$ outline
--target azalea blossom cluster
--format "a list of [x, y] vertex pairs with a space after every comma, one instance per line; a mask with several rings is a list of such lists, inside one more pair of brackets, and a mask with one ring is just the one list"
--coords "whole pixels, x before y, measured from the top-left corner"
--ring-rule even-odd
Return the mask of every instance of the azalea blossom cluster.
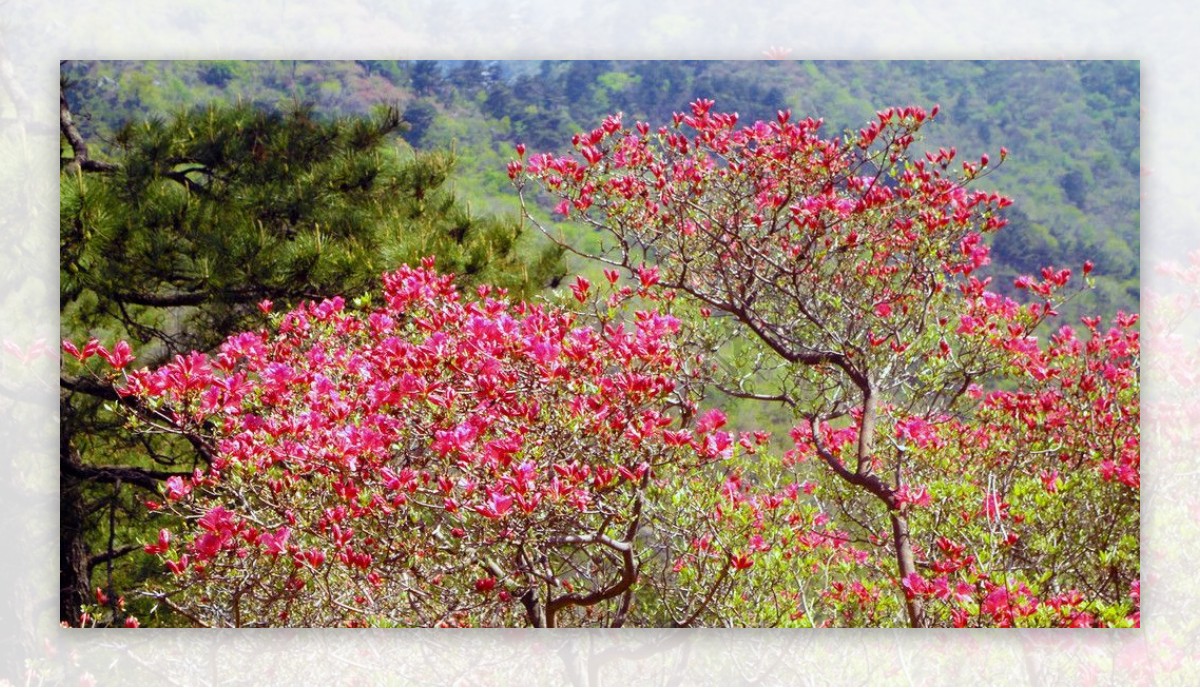
[[[838, 581], [839, 623], [877, 623], [895, 612], [898, 597], [911, 626], [944, 623], [980, 625], [1079, 623], [1079, 619], [1121, 625], [1137, 618], [1129, 586], [1136, 578], [1139, 470], [1137, 317], [1119, 315], [1112, 331], [1100, 332], [1098, 319], [1085, 319], [1086, 341], [1066, 327], [1046, 341], [1039, 335], [1067, 295], [1073, 270], [1051, 267], [1016, 279], [1007, 293], [1027, 295], [1023, 304], [1001, 293], [982, 272], [990, 261], [986, 235], [1003, 229], [1009, 198], [973, 187], [997, 164], [987, 155], [960, 162], [955, 148], [915, 154], [912, 147], [938, 109], [888, 108], [856, 133], [824, 137], [821, 122], [780, 112], [774, 121], [745, 124], [702, 98], [658, 129], [613, 115], [594, 130], [574, 137], [575, 154], [519, 153], [508, 172], [528, 203], [548, 195], [559, 216], [597, 229], [610, 243], [586, 257], [631, 271], [647, 260], [660, 269], [655, 289], [676, 292], [699, 306], [708, 350], [736, 350], [714, 374], [730, 396], [786, 405], [799, 417], [783, 464], [802, 470], [810, 461], [829, 470], [819, 483], [870, 560], [859, 580]], [[951, 533], [979, 551], [956, 584], [925, 574], [939, 538]], [[1083, 599], [1058, 616], [989, 614], [1002, 593], [1013, 599]], [[1084, 502], [1102, 499], [1104, 516], [1094, 520]], [[1041, 539], [1021, 535], [1006, 519], [1011, 515]], [[845, 606], [854, 601], [874, 605], [868, 613]], [[1089, 547], [1117, 565], [1101, 567]]]
[[679, 324], [673, 317], [640, 310], [630, 321], [582, 325], [571, 312], [545, 305], [515, 304], [483, 287], [477, 300], [461, 300], [450, 278], [423, 266], [385, 275], [381, 308], [351, 313], [340, 298], [305, 305], [275, 318], [275, 329], [232, 336], [215, 356], [196, 353], [159, 368], [128, 371], [118, 393], [135, 403], [143, 423], [167, 425], [207, 448], [209, 466], [165, 483], [162, 509], [181, 518], [182, 531], [164, 530], [145, 550], [162, 557], [174, 580], [156, 595], [178, 612], [204, 625], [457, 624], [557, 624], [572, 611], [622, 597], [635, 583], [651, 511], [646, 494], [671, 473], [730, 458], [734, 443], [719, 412], [702, 413], [692, 427], [680, 426], [679, 411], [694, 412], [694, 403], [677, 395], [678, 355], [671, 338]]
[[[989, 263], [983, 235], [1005, 225], [999, 210], [1012, 202], [999, 194], [969, 189], [953, 172], [954, 150], [912, 160], [907, 151], [931, 115], [919, 108], [890, 108], [852, 139], [822, 138], [820, 120], [796, 120], [782, 111], [776, 121], [739, 126], [737, 114], [713, 112], [713, 102], [700, 99], [670, 125], [653, 131], [642, 121], [627, 129], [620, 115], [610, 117], [598, 128], [573, 140], [581, 158], [542, 153], [512, 163], [508, 171], [524, 194], [534, 182], [559, 200], [557, 214], [605, 229], [622, 249], [620, 254], [595, 257], [633, 267], [643, 258], [634, 251], [652, 254], [667, 287], [680, 289], [715, 307], [744, 313], [751, 320], [764, 320], [777, 314], [758, 310], [782, 301], [796, 301], [804, 309], [787, 315], [811, 323], [841, 319], [855, 330], [810, 333], [824, 336], [803, 338], [784, 332], [763, 332], [781, 349], [809, 352], [871, 340], [902, 345], [911, 338], [913, 314], [928, 307], [928, 300], [941, 294], [949, 276], [966, 276]], [[963, 162], [967, 180], [980, 176], [989, 164], [985, 155], [978, 163]]]

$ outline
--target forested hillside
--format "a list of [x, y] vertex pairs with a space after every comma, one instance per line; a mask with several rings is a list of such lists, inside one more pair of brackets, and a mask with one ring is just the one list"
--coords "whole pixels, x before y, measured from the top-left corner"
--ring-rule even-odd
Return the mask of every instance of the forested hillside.
[[940, 104], [938, 122], [927, 130], [924, 148], [955, 145], [963, 157], [1008, 150], [1007, 159], [985, 183], [1013, 197], [1008, 229], [996, 236], [993, 256], [1000, 283], [1050, 264], [1077, 268], [1087, 259], [1095, 261], [1097, 289], [1067, 307], [1067, 313], [1137, 311], [1139, 290], [1139, 68], [1137, 62], [916, 62], [746, 62], [658, 61], [493, 62], [469, 61], [241, 62], [68, 62], [63, 73], [73, 84], [67, 93], [84, 133], [108, 141], [125, 121], [162, 116], [200, 102], [230, 100], [277, 106], [309, 102], [320, 115], [367, 114], [387, 104], [399, 106], [408, 128], [403, 137], [414, 149], [455, 149], [458, 191], [487, 209], [514, 210], [510, 184], [503, 170], [517, 141], [536, 149], [566, 149], [574, 133], [592, 128], [607, 114], [622, 110], [628, 118], [663, 123], [697, 97], [713, 98], [720, 109], [738, 112], [745, 121], [773, 117], [778, 109], [790, 108], [797, 116], [822, 117], [829, 132], [858, 131], [883, 106]]

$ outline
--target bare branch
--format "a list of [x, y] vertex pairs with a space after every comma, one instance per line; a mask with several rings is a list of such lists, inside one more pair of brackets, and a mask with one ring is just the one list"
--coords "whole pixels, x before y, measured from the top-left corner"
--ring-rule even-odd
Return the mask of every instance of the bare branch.
[[60, 379], [60, 386], [65, 389], [112, 401], [121, 401], [111, 384], [105, 384], [93, 379], [75, 377], [63, 375]]
[[623, 552], [630, 552], [632, 548], [632, 543], [615, 540], [601, 533], [597, 533], [590, 535], [571, 535], [551, 537], [547, 539], [547, 543], [551, 545], [572, 544], [588, 544], [599, 543], [618, 551]]
[[95, 567], [113, 560], [117, 559], [135, 551], [142, 549], [140, 545], [131, 544], [97, 554], [89, 557], [87, 564], [89, 575]]
[[151, 491], [157, 491], [160, 483], [172, 477], [186, 477], [192, 475], [191, 472], [169, 472], [122, 466], [88, 466], [76, 461], [64, 460], [59, 463], [63, 474], [78, 478], [90, 480], [100, 483], [129, 483]]
[[74, 153], [74, 157], [61, 160], [61, 167], [86, 171], [105, 172], [113, 172], [121, 168], [117, 164], [102, 161], [92, 160], [90, 156], [88, 145], [75, 126], [64, 92], [60, 88], [60, 131], [67, 140]]

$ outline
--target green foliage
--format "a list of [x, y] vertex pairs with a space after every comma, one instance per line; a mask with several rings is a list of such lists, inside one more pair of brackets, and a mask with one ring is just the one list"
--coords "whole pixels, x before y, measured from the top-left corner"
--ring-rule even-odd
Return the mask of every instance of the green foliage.
[[227, 303], [360, 290], [385, 267], [436, 253], [447, 268], [521, 290], [533, 287], [511, 280], [519, 231], [513, 222], [473, 217], [445, 187], [455, 165], [453, 155], [438, 152], [408, 156], [385, 144], [400, 123], [394, 110], [372, 120], [317, 121], [308, 107], [282, 114], [244, 105], [235, 107], [206, 106], [174, 119], [129, 124], [115, 136], [122, 167], [109, 177], [64, 176], [62, 191], [63, 298], [74, 300], [83, 290], [141, 305], [154, 305], [171, 293], [180, 302], [210, 297]]
[[[925, 147], [956, 145], [964, 155], [995, 154], [1002, 143], [1011, 154], [992, 182], [1015, 199], [1010, 217], [1034, 243], [1028, 248], [1000, 232], [996, 273], [1007, 277], [1038, 270], [1046, 263], [1077, 268], [1087, 259], [1095, 260], [1099, 295], [1068, 305], [1063, 317], [1071, 321], [1088, 309], [1137, 311], [1139, 236], [1139, 68], [1136, 62], [1104, 61], [1073, 62], [861, 61], [786, 62], [626, 61], [533, 62], [363, 61], [355, 62], [271, 62], [221, 63], [70, 63], [66, 74], [83, 79], [77, 94], [95, 120], [80, 122], [83, 131], [114, 129], [122, 111], [164, 111], [223, 96], [273, 105], [311, 99], [320, 114], [366, 114], [383, 102], [399, 102], [412, 128], [405, 137], [418, 150], [452, 145], [464, 156], [458, 172], [472, 198], [489, 205], [504, 203], [505, 183], [496, 177], [517, 141], [539, 150], [560, 147], [572, 134], [612, 111], [622, 110], [628, 118], [662, 122], [698, 96], [714, 98], [722, 110], [738, 111], [744, 121], [773, 118], [777, 109], [791, 108], [799, 115], [820, 115], [833, 132], [868, 120], [881, 105], [941, 103], [942, 116]], [[203, 76], [213, 71], [231, 75], [220, 90], [205, 83]]]
[[[119, 337], [134, 343], [139, 365], [153, 365], [192, 350], [208, 351], [232, 332], [261, 325], [257, 303], [267, 298], [284, 306], [303, 298], [361, 294], [386, 270], [436, 254], [438, 269], [459, 274], [464, 287], [485, 281], [527, 298], [563, 272], [558, 254], [523, 232], [514, 212], [507, 218], [473, 212], [450, 188], [457, 158], [447, 151], [414, 152], [397, 138], [402, 126], [397, 108], [383, 106], [372, 117], [326, 118], [304, 104], [278, 110], [243, 101], [235, 105], [212, 103], [179, 111], [171, 117], [134, 118], [94, 141], [90, 157], [112, 163], [113, 171], [92, 173], [67, 164], [61, 177], [60, 238], [62, 337], [83, 342], [94, 336], [109, 344]], [[76, 384], [83, 371], [69, 360], [63, 372], [62, 421], [64, 473], [64, 551], [76, 531], [90, 557], [143, 540], [163, 524], [148, 516], [142, 502], [153, 495], [156, 481], [204, 465], [203, 452], [175, 437], [150, 437], [130, 432], [110, 406], [109, 393]], [[147, 558], [136, 552], [91, 570], [92, 581], [63, 582], [79, 591], [101, 586], [127, 591], [148, 575]], [[205, 80], [236, 84], [244, 66], [203, 63]], [[103, 86], [85, 80], [80, 90], [93, 95]], [[129, 599], [129, 611], [145, 617], [148, 611]], [[149, 71], [126, 76], [137, 83], [152, 77]], [[121, 473], [96, 473], [100, 466], [132, 471]], [[69, 160], [75, 154], [64, 139], [62, 156]], [[64, 603], [64, 619], [79, 611]], [[65, 576], [80, 562], [63, 564]]]

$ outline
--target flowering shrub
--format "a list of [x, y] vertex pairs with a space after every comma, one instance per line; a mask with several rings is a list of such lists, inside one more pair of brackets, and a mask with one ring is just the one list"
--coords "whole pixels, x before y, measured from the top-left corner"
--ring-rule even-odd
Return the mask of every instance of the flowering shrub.
[[[201, 625], [558, 625], [565, 622], [622, 624], [649, 548], [663, 541], [647, 531], [655, 506], [647, 501], [674, 473], [731, 457], [734, 448], [718, 412], [709, 412], [692, 428], [681, 428], [675, 413], [695, 406], [677, 393], [678, 355], [671, 337], [679, 325], [674, 318], [651, 311], [638, 312], [632, 324], [610, 321], [587, 327], [563, 308], [511, 303], [483, 288], [478, 301], [462, 302], [450, 279], [425, 267], [386, 274], [380, 308], [350, 313], [340, 298], [307, 305], [276, 318], [274, 330], [231, 337], [214, 357], [195, 353], [156, 370], [129, 371], [119, 392], [137, 408], [142, 428], [183, 433], [205, 449], [210, 464], [189, 478], [173, 477], [164, 483], [165, 509], [181, 518], [181, 532], [164, 531], [144, 549], [163, 558], [174, 579], [154, 595], [171, 608]], [[94, 343], [71, 351], [85, 359], [93, 351], [118, 369], [129, 363]]]
[[[665, 127], [625, 123], [619, 114], [573, 139], [574, 155], [519, 152], [508, 171], [524, 201], [548, 194], [558, 216], [595, 228], [609, 243], [592, 255], [559, 238], [566, 248], [637, 276], [658, 292], [682, 295], [697, 307], [682, 329], [692, 346], [737, 352], [710, 371], [719, 388], [732, 397], [784, 404], [799, 418], [785, 462], [797, 466], [811, 459], [827, 471], [818, 481], [850, 540], [865, 552], [863, 566], [822, 593], [837, 623], [892, 623], [899, 598], [908, 624], [991, 625], [1136, 622], [1136, 600], [1129, 591], [1138, 574], [1138, 340], [1135, 317], [1120, 315], [1110, 332], [1086, 317], [1087, 340], [1066, 327], [1043, 343], [1036, 334], [1056, 315], [1073, 271], [1048, 267], [1038, 276], [1021, 276], [1004, 292], [1029, 295], [1024, 305], [1003, 294], [981, 273], [990, 261], [985, 235], [1002, 229], [1007, 197], [971, 188], [995, 166], [988, 155], [958, 163], [954, 148], [913, 155], [911, 147], [938, 109], [888, 108], [857, 133], [824, 138], [820, 121], [779, 113], [776, 121], [739, 125], [737, 114], [714, 111], [712, 101], [699, 100]], [[945, 564], [946, 552], [961, 551], [962, 558]]]

